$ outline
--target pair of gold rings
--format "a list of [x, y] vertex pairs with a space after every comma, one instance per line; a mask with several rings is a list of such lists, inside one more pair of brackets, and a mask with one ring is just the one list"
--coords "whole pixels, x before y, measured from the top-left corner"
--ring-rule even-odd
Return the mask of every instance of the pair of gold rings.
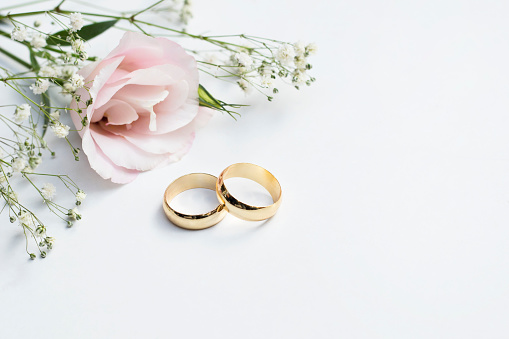
[[[252, 221], [260, 221], [270, 218], [275, 214], [281, 203], [282, 190], [280, 185], [276, 178], [268, 171], [260, 166], [248, 163], [238, 163], [228, 167], [217, 177], [204, 173], [192, 173], [181, 177], [177, 179], [168, 186], [164, 194], [163, 201], [163, 207], [167, 217], [175, 225], [185, 229], [199, 230], [213, 226], [222, 220], [228, 212], [241, 219]], [[218, 206], [213, 210], [203, 214], [193, 215], [181, 213], [170, 207], [170, 202], [179, 194], [185, 191], [194, 188], [204, 188], [216, 191], [219, 202]], [[274, 203], [267, 206], [255, 206], [249, 205], [240, 201], [230, 194], [225, 185], [224, 180], [235, 177], [247, 178], [254, 181], [262, 185], [270, 194]]]

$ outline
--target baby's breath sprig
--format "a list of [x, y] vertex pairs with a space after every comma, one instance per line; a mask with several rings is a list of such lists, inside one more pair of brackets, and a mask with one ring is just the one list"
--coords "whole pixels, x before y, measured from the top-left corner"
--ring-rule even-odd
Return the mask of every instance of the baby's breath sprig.
[[[54, 214], [70, 227], [79, 218], [74, 217], [80, 213], [75, 211], [73, 215], [69, 214], [69, 208], [57, 203], [54, 199], [57, 194], [57, 187], [51, 182], [47, 182], [51, 179], [64, 186], [73, 195], [76, 205], [80, 205], [86, 196], [83, 191], [67, 175], [36, 172], [43, 160], [44, 153], [54, 156], [54, 152], [50, 149], [39, 133], [30, 111], [32, 107], [28, 104], [23, 104], [16, 107], [8, 106], [1, 106], [2, 111], [9, 110], [14, 111], [12, 120], [4, 113], [0, 113], [0, 122], [13, 133], [13, 139], [0, 136], [0, 194], [4, 202], [0, 212], [7, 211], [10, 222], [14, 223], [18, 222], [22, 229], [26, 239], [26, 250], [32, 260], [37, 257], [29, 248], [29, 239], [33, 240], [41, 257], [45, 257], [52, 248], [56, 239], [47, 235], [48, 228], [44, 222], [22, 202], [17, 193], [17, 188], [25, 182], [30, 184], [40, 197], [40, 201]], [[42, 184], [41, 179], [46, 181]]]
[[226, 80], [233, 78], [241, 89], [247, 93], [254, 89], [267, 96], [269, 101], [273, 100], [273, 95], [279, 92], [275, 82], [278, 78], [298, 89], [303, 85], [311, 85], [316, 79], [307, 73], [313, 68], [308, 58], [315, 54], [318, 49], [314, 43], [306, 44], [300, 41], [292, 44], [274, 40], [242, 35], [228, 36], [222, 38], [236, 38], [241, 40], [237, 47], [215, 43], [224, 48], [213, 53], [208, 53], [199, 60], [203, 71], [216, 78]]
[[[13, 27], [10, 34], [0, 27], [0, 35], [23, 45], [28, 49], [30, 56], [29, 62], [1, 48], [0, 52], [27, 69], [16, 74], [4, 67], [0, 67], [0, 81], [9, 89], [17, 93], [25, 103], [18, 105], [0, 106], [0, 120], [3, 130], [11, 131], [13, 137], [0, 136], [0, 194], [4, 202], [1, 212], [7, 212], [10, 223], [18, 223], [26, 237], [26, 250], [32, 260], [36, 255], [30, 248], [29, 242], [31, 238], [41, 257], [45, 257], [55, 244], [55, 238], [47, 235], [49, 228], [35, 212], [38, 204], [43, 205], [69, 227], [73, 226], [76, 221], [81, 219], [81, 214], [77, 208], [84, 200], [86, 195], [68, 175], [37, 172], [45, 156], [55, 157], [55, 152], [51, 150], [43, 137], [48, 128], [56, 137], [66, 140], [76, 160], [78, 160], [79, 148], [73, 146], [68, 138], [70, 127], [60, 121], [62, 113], [67, 113], [70, 108], [51, 105], [50, 94], [51, 88], [57, 89], [62, 95], [75, 97], [76, 90], [85, 86], [84, 78], [76, 73], [84, 60], [90, 60], [86, 51], [86, 43], [77, 33], [84, 25], [83, 18], [80, 13], [70, 14], [67, 25], [52, 13], [43, 13], [65, 29], [65, 38], [57, 34], [48, 34], [39, 30], [42, 20], [36, 20], [32, 26], [18, 20], [18, 16], [6, 16]], [[40, 198], [38, 203], [26, 198], [23, 203], [16, 192], [24, 183], [28, 183]], [[74, 207], [65, 206], [58, 201], [66, 195], [57, 186], [63, 187], [71, 193]], [[27, 207], [29, 202], [34, 206], [32, 211]], [[33, 96], [40, 97], [40, 101]]]

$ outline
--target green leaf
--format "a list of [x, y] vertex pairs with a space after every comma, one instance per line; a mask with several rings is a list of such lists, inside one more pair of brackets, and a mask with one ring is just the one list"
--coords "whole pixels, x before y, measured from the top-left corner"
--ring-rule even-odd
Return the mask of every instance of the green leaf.
[[[116, 24], [118, 20], [112, 20], [110, 21], [106, 21], [94, 23], [85, 26], [80, 29], [77, 33], [83, 40], [90, 40], [99, 35], [103, 33], [107, 30], [112, 27]], [[47, 45], [55, 45], [59, 44], [63, 46], [68, 46], [72, 44], [66, 40], [69, 35], [69, 31], [63, 30], [49, 36], [47, 40]]]
[[29, 48], [30, 56], [30, 60], [32, 67], [33, 71], [36, 73], [39, 71], [40, 67], [40, 66], [36, 58], [36, 54], [32, 48], [30, 46]]
[[199, 97], [200, 103], [201, 105], [203, 102], [203, 106], [219, 109], [223, 108], [219, 102], [219, 101], [214, 98], [200, 83], [198, 90]]
[[238, 112], [232, 111], [227, 108], [228, 107], [236, 108], [236, 109], [246, 105], [232, 104], [228, 104], [215, 98], [200, 84], [198, 89], [199, 99], [199, 105], [220, 111], [228, 113], [232, 117], [235, 119], [237, 118], [233, 114], [241, 116]]

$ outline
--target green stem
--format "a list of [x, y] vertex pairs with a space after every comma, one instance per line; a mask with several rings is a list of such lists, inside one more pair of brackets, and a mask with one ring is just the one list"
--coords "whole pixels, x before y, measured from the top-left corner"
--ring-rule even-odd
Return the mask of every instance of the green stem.
[[136, 16], [149, 10], [163, 2], [165, 0], [159, 0], [159, 1], [140, 11], [139, 11], [131, 16], [131, 17], [133, 20]]

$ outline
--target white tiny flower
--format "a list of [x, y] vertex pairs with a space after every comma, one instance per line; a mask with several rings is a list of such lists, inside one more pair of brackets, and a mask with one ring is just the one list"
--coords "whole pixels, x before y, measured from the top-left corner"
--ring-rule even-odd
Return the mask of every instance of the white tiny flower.
[[34, 27], [40, 27], [42, 25], [42, 21], [39, 19], [38, 19], [34, 21]]
[[295, 61], [294, 59], [295, 65], [298, 69], [305, 70], [308, 63], [307, 64], [307, 59], [302, 55], [297, 57], [296, 56]]
[[32, 156], [34, 157], [30, 157], [28, 162], [31, 169], [36, 169], [42, 162], [42, 157], [36, 156]]
[[86, 193], [83, 191], [82, 190], [78, 190], [78, 192], [76, 194], [76, 201], [81, 203], [82, 202], [83, 202], [86, 197]]
[[248, 69], [250, 69], [254, 62], [250, 55], [246, 54], [248, 53], [241, 52], [235, 54], [234, 57], [238, 64]]
[[64, 54], [63, 54], [60, 56], [64, 62], [64, 63], [68, 63], [71, 62], [72, 56], [73, 55], [71, 51], [68, 51]]
[[46, 65], [42, 67], [41, 68], [39, 71], [39, 75], [43, 77], [54, 77], [57, 75], [57, 71], [54, 67], [47, 65]]
[[45, 237], [44, 241], [46, 244], [48, 249], [52, 249], [55, 243], [55, 238], [53, 237]]
[[79, 53], [85, 50], [84, 41], [81, 39], [77, 39], [73, 41], [72, 40], [71, 46], [72, 44], [72, 48], [75, 53]]
[[23, 225], [30, 227], [34, 226], [34, 222], [33, 217], [30, 213], [22, 211], [18, 218], [20, 224]]
[[70, 78], [75, 72], [75, 67], [68, 65], [60, 67], [57, 69], [59, 75], [63, 78]]
[[31, 113], [30, 111], [31, 107], [29, 104], [23, 104], [17, 107], [15, 112], [14, 117], [15, 122], [19, 124], [26, 120], [30, 117]]
[[52, 125], [51, 126], [52, 131], [58, 139], [59, 138], [66, 138], [69, 133], [69, 131], [70, 127], [59, 122]]
[[88, 53], [84, 51], [83, 51], [79, 53], [79, 57], [81, 61], [86, 61], [88, 58]]
[[54, 185], [50, 183], [45, 183], [41, 189], [41, 194], [45, 200], [51, 201], [54, 197], [56, 193], [56, 189]]
[[276, 70], [272, 65], [264, 64], [259, 68], [259, 73], [261, 73], [261, 75], [271, 75], [276, 73]]
[[299, 41], [293, 44], [295, 52], [295, 53], [297, 57], [303, 56], [306, 51], [306, 45], [301, 41]]
[[261, 76], [261, 80], [260, 82], [262, 86], [270, 88], [273, 86], [274, 82], [274, 80], [270, 74], [265, 74]]
[[80, 88], [84, 86], [84, 77], [76, 73], [74, 73], [69, 80], [72, 86], [76, 89]]
[[84, 25], [84, 19], [81, 13], [76, 12], [70, 14], [70, 18], [71, 32], [75, 32], [80, 30]]
[[71, 83], [67, 82], [63, 84], [63, 92], [64, 94], [68, 94], [72, 93], [76, 91], [76, 89]]
[[299, 70], [296, 70], [293, 74], [292, 83], [293, 83], [298, 86], [306, 84], [306, 82], [310, 80], [309, 76], [304, 72]]
[[218, 64], [219, 62], [219, 60], [216, 54], [211, 53], [207, 53], [204, 57], [203, 61], [207, 63], [214, 64]]
[[17, 26], [16, 26], [11, 33], [11, 39], [22, 42], [26, 40], [27, 40], [28, 35], [25, 27]]
[[28, 173], [33, 173], [34, 171], [34, 170], [31, 166], [27, 165], [21, 172]]
[[247, 94], [251, 91], [251, 87], [249, 82], [242, 78], [238, 80], [237, 83], [242, 90]]
[[15, 158], [12, 164], [12, 168], [13, 172], [21, 172], [27, 165], [27, 161], [23, 158], [18, 157], [16, 158]]
[[0, 184], [2, 184], [6, 182], [7, 180], [6, 176], [2, 173], [0, 173]]
[[78, 210], [75, 206], [75, 208], [71, 209], [68, 212], [68, 216], [71, 218], [69, 219], [77, 220], [81, 219], [81, 215], [80, 215]]
[[190, 0], [187, 0], [185, 1], [180, 14], [180, 20], [183, 22], [181, 23], [187, 24], [189, 21], [193, 16], [192, 9], [192, 5]]
[[239, 66], [236, 71], [236, 73], [240, 76], [244, 75], [251, 72], [251, 70], [245, 67], [241, 66]]
[[53, 121], [57, 122], [59, 120], [60, 116], [60, 112], [58, 111], [59, 110], [55, 111], [51, 113], [50, 114], [50, 119]]
[[31, 43], [30, 41], [31, 46], [35, 48], [35, 49], [39, 49], [46, 46], [47, 44], [46, 40], [46, 36], [43, 35], [39, 33], [36, 33], [32, 38]]
[[306, 46], [306, 51], [308, 55], [313, 55], [317, 53], [318, 47], [315, 43], [311, 43]]
[[49, 79], [38, 79], [35, 83], [29, 87], [33, 92], [35, 94], [41, 94], [45, 93], [48, 89], [50, 84], [48, 80]]
[[41, 225], [36, 228], [35, 227], [34, 234], [37, 238], [38, 237], [44, 238], [46, 234], [46, 228], [43, 226]]
[[282, 45], [281, 45], [276, 54], [276, 59], [284, 65], [290, 65], [293, 61], [295, 57], [295, 51], [292, 45], [288, 44], [284, 44]]

